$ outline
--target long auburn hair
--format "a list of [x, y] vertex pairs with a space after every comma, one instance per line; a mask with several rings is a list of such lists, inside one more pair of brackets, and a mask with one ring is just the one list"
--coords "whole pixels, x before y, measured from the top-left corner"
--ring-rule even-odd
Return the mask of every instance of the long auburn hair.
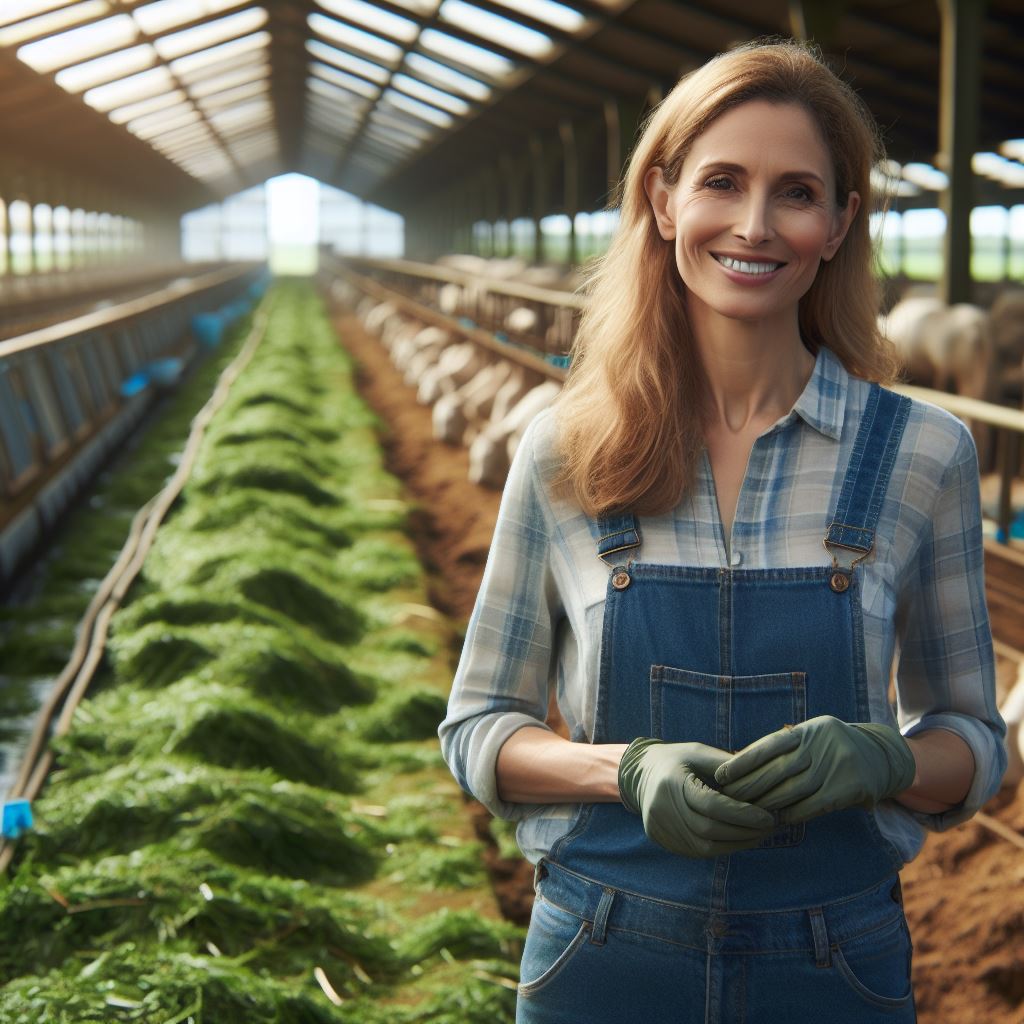
[[643, 183], [646, 170], [658, 165], [669, 188], [675, 185], [694, 140], [722, 113], [752, 99], [803, 106], [818, 124], [834, 165], [837, 205], [844, 208], [850, 191], [858, 191], [863, 202], [834, 258], [821, 264], [812, 286], [799, 302], [799, 327], [805, 345], [815, 354], [822, 345], [832, 350], [850, 373], [867, 380], [891, 384], [900, 368], [890, 343], [879, 334], [876, 319], [879, 304], [868, 219], [871, 164], [882, 156], [882, 146], [871, 115], [857, 95], [830, 70], [813, 47], [787, 40], [746, 44], [722, 54], [682, 78], [648, 118], [617, 192], [620, 222], [607, 253], [590, 267], [584, 289], [589, 298], [574, 342], [571, 369], [556, 406], [562, 483], [570, 485], [582, 509], [591, 516], [624, 509], [651, 516], [671, 510], [692, 487], [703, 442], [705, 377], [685, 315], [685, 289], [675, 264], [674, 245], [660, 237]]

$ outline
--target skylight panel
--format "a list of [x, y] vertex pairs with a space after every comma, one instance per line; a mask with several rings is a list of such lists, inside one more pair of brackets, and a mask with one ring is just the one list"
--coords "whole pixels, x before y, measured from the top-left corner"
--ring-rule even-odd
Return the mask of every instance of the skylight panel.
[[173, 79], [167, 68], [162, 66], [88, 90], [83, 98], [86, 103], [95, 109], [104, 112], [125, 104], [142, 100], [171, 90], [175, 87]]
[[135, 135], [144, 139], [149, 139], [161, 134], [169, 134], [179, 129], [195, 123], [200, 120], [201, 114], [187, 103], [184, 109], [179, 109], [172, 115], [163, 112], [138, 119], [127, 124], [127, 129]]
[[222, 91], [199, 101], [200, 108], [207, 112], [267, 94], [268, 88], [268, 83], [262, 79], [230, 89]]
[[582, 13], [553, 0], [495, 0], [498, 4], [515, 12], [545, 23], [568, 33], [576, 33], [586, 25], [586, 18]]
[[363, 109], [367, 104], [367, 100], [355, 96], [352, 92], [319, 78], [310, 77], [307, 81], [307, 87], [313, 94], [321, 96], [333, 103], [351, 109]]
[[215, 141], [206, 124], [202, 122], [157, 136], [150, 141], [152, 145], [168, 155], [182, 154], [191, 147], [197, 147], [201, 145], [212, 145]]
[[402, 145], [414, 148], [434, 134], [433, 130], [427, 125], [392, 108], [377, 106], [373, 111], [370, 117], [368, 131], [375, 131], [393, 139]]
[[57, 34], [21, 47], [17, 52], [17, 57], [38, 72], [46, 73], [84, 61], [101, 54], [128, 46], [138, 39], [138, 28], [128, 14], [121, 14], [78, 28]]
[[454, 120], [452, 116], [438, 109], [390, 88], [384, 94], [383, 99], [386, 103], [399, 109], [419, 119], [443, 128], [450, 127]]
[[261, 31], [176, 59], [170, 65], [172, 73], [184, 79], [212, 65], [222, 62], [236, 61], [241, 56], [267, 46], [270, 40], [270, 33]]
[[419, 80], [403, 74], [396, 74], [392, 80], [392, 85], [405, 93], [444, 109], [455, 115], [465, 115], [470, 111], [471, 107], [466, 101], [449, 93], [426, 84]]
[[355, 76], [321, 63], [313, 63], [310, 68], [312, 74], [318, 78], [331, 83], [356, 94], [373, 99], [379, 95], [380, 91], [377, 87]]
[[308, 40], [305, 47], [309, 53], [320, 60], [339, 68], [381, 84], [387, 83], [391, 71], [373, 62], [339, 50], [316, 40]]
[[122, 124], [142, 116], [171, 107], [186, 100], [188, 95], [182, 90], [173, 90], [142, 101], [121, 106], [110, 111], [108, 117], [114, 124]]
[[367, 131], [363, 137], [363, 144], [367, 148], [380, 153], [406, 159], [416, 150], [417, 146], [410, 147], [401, 145], [391, 136], [386, 136], [376, 132]]
[[392, 3], [421, 16], [429, 16], [435, 14], [441, 0], [391, 0]]
[[426, 29], [420, 34], [419, 43], [425, 50], [438, 56], [452, 60], [473, 70], [479, 71], [494, 79], [499, 79], [505, 77], [515, 70], [515, 64], [494, 52], [456, 38], [438, 30]]
[[343, 24], [323, 15], [313, 13], [308, 18], [308, 24], [313, 31], [345, 47], [356, 50], [363, 55], [383, 61], [390, 65], [398, 61], [403, 53], [402, 47], [377, 35]]
[[255, 7], [214, 21], [163, 37], [155, 41], [154, 45], [161, 57], [168, 60], [200, 50], [204, 50], [215, 45], [253, 32], [263, 26], [267, 20], [267, 13], [263, 8]]
[[319, 6], [336, 15], [386, 37], [408, 43], [412, 42], [419, 33], [419, 27], [417, 23], [361, 0], [316, 0]]
[[[19, 22], [6, 29], [0, 29], [0, 48], [17, 45], [27, 40], [58, 32], [82, 21], [109, 13], [110, 7], [106, 0], [87, 0], [26, 21]], [[0, 25], [7, 22], [6, 16], [0, 16]]]
[[55, 76], [56, 83], [68, 92], [75, 93], [134, 74], [151, 67], [157, 62], [156, 53], [149, 44], [143, 44], [64, 69]]
[[550, 54], [552, 42], [548, 36], [496, 14], [481, 9], [461, 0], [444, 0], [439, 11], [440, 19], [481, 37], [496, 42], [530, 57], [538, 59]]
[[160, 35], [183, 24], [241, 6], [247, 0], [157, 0], [157, 2], [135, 8], [132, 15], [143, 31], [151, 35]]
[[0, 25], [12, 24], [21, 20], [32, 17], [65, 5], [68, 0], [6, 0], [0, 7]]
[[227, 130], [240, 124], [251, 124], [270, 117], [271, 109], [269, 103], [264, 100], [255, 100], [222, 110], [208, 116], [208, 120], [218, 131]]
[[225, 73], [216, 73], [209, 77], [202, 78], [189, 85], [188, 91], [193, 98], [201, 98], [216, 94], [256, 80], [265, 80], [269, 73], [269, 66], [262, 58]]
[[449, 88], [478, 101], [487, 101], [493, 92], [489, 86], [444, 64], [418, 53], [407, 53], [405, 59], [405, 65], [420, 78], [427, 80], [438, 86]]

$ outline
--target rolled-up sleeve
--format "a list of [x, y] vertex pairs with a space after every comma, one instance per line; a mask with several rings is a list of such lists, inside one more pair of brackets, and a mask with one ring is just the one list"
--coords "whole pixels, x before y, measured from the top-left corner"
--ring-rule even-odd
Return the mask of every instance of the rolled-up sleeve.
[[901, 731], [908, 737], [930, 729], [945, 729], [961, 737], [974, 754], [975, 772], [965, 801], [944, 813], [911, 812], [924, 827], [939, 832], [969, 819], [997, 790], [1006, 767], [1005, 726], [996, 706], [994, 655], [985, 595], [978, 461], [971, 434], [962, 426], [954, 457], [945, 470], [937, 494], [934, 512], [902, 590], [898, 620], [900, 651], [896, 681]]
[[527, 726], [545, 728], [555, 626], [563, 611], [551, 571], [552, 519], [540, 482], [534, 451], [537, 421], [525, 432], [509, 472], [478, 596], [470, 619], [445, 718], [438, 729], [443, 756], [460, 786], [500, 818], [519, 819], [534, 811], [534, 805], [507, 803], [498, 797], [495, 768], [500, 747], [516, 731]]

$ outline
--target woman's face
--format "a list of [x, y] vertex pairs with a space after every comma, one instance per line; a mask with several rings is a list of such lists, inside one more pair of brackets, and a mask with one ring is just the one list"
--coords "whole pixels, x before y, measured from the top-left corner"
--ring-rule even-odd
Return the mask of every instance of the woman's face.
[[685, 160], [676, 186], [666, 187], [659, 167], [648, 170], [644, 182], [662, 239], [674, 240], [677, 269], [688, 291], [689, 311], [699, 321], [707, 317], [795, 324], [799, 299], [809, 290], [822, 259], [832, 259], [860, 204], [858, 193], [850, 192], [845, 209], [836, 206], [834, 173], [831, 157], [813, 117], [800, 105], [751, 100], [722, 114], [696, 139]]

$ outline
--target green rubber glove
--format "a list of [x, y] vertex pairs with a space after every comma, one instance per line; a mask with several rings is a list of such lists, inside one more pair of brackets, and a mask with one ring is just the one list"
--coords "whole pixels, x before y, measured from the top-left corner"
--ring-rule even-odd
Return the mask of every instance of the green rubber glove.
[[[913, 753], [901, 734], [889, 726], [871, 723], [848, 723], [831, 716], [820, 716], [762, 737], [716, 768], [715, 781], [726, 795], [778, 813], [778, 820], [785, 825], [806, 821], [823, 814], [852, 806], [872, 807], [912, 785], [916, 771]], [[793, 748], [792, 737], [799, 737], [799, 744]]]
[[715, 770], [732, 757], [728, 752], [699, 743], [665, 743], [657, 739], [637, 738], [628, 746], [619, 764], [618, 781], [622, 801], [627, 809], [641, 816], [648, 837], [673, 853], [698, 858], [709, 858], [753, 847], [778, 827], [774, 815], [765, 810], [723, 795], [712, 788]]

